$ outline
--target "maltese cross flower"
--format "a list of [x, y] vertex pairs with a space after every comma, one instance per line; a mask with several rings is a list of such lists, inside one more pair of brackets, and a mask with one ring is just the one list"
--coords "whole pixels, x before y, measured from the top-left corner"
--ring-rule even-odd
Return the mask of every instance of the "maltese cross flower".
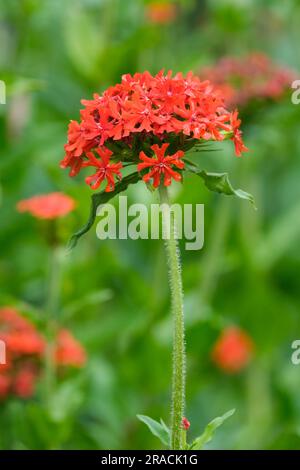
[[163, 181], [165, 186], [170, 186], [172, 178], [176, 181], [180, 181], [182, 176], [171, 167], [175, 167], [183, 170], [184, 166], [184, 162], [180, 159], [184, 156], [184, 151], [178, 151], [172, 155], [165, 155], [167, 148], [168, 150], [169, 144], [165, 142], [160, 148], [159, 145], [155, 144], [151, 146], [156, 158], [149, 158], [144, 152], [140, 152], [140, 159], [143, 161], [136, 166], [139, 172], [147, 168], [151, 169], [148, 173], [143, 176], [143, 180], [147, 183], [153, 178], [153, 187], [156, 188], [160, 185], [161, 179], [163, 176]]
[[[243, 142], [238, 112], [226, 110], [224, 95], [207, 81], [202, 81], [191, 73], [184, 77], [181, 72], [174, 75], [170, 71], [166, 74], [162, 71], [153, 77], [148, 71], [132, 75], [127, 74], [122, 77], [121, 83], [109, 88], [100, 95], [95, 94], [93, 100], [82, 100], [83, 109], [80, 114], [80, 122], [69, 124], [68, 141], [65, 146], [65, 156], [61, 163], [62, 168], [70, 167], [70, 176], [75, 176], [83, 168], [92, 166], [96, 169], [94, 175], [86, 177], [86, 183], [96, 190], [105, 179], [107, 183], [105, 190], [93, 195], [89, 219], [83, 228], [75, 233], [70, 240], [68, 248], [73, 248], [77, 243], [78, 239], [92, 227], [97, 214], [97, 207], [124, 191], [131, 185], [137, 183], [141, 180], [157, 188], [162, 206], [162, 233], [168, 232], [170, 236], [164, 239], [168, 259], [173, 317], [173, 359], [171, 419], [170, 430], [163, 421], [156, 422], [155, 427], [164, 444], [175, 450], [191, 449], [186, 442], [184, 430], [188, 430], [190, 423], [184, 416], [185, 402], [185, 355], [183, 297], [180, 260], [176, 226], [176, 217], [169, 217], [169, 223], [164, 216], [171, 208], [167, 187], [172, 183], [182, 181], [182, 172], [191, 173], [199, 176], [209, 190], [245, 199], [253, 203], [253, 197], [244, 191], [234, 189], [229, 181], [227, 173], [210, 173], [196, 164], [197, 153], [206, 149], [210, 143], [232, 140], [238, 157], [247, 150]], [[142, 415], [137, 416], [152, 429], [153, 419]], [[124, 167], [132, 169], [122, 178], [121, 171]], [[191, 150], [193, 161], [183, 157]], [[198, 164], [203, 165], [205, 159], [199, 159]], [[193, 445], [197, 446], [200, 438]], [[7, 388], [5, 382], [2, 387]]]
[[98, 160], [92, 152], [87, 152], [88, 161], [84, 162], [83, 165], [84, 167], [93, 166], [97, 168], [97, 170], [95, 174], [86, 178], [86, 183], [90, 185], [92, 189], [97, 189], [100, 185], [102, 181], [107, 180], [107, 185], [104, 192], [110, 192], [114, 190], [115, 186], [114, 175], [121, 180], [122, 176], [119, 170], [123, 167], [121, 162], [109, 164], [109, 160], [112, 153], [109, 149], [98, 148], [94, 151], [101, 157]]

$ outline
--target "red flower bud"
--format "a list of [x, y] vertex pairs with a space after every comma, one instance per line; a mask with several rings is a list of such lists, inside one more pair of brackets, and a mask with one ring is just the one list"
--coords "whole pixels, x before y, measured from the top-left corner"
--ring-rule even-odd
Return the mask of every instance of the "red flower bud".
[[183, 417], [182, 420], [182, 424], [183, 428], [187, 431], [190, 427], [190, 423], [187, 418]]

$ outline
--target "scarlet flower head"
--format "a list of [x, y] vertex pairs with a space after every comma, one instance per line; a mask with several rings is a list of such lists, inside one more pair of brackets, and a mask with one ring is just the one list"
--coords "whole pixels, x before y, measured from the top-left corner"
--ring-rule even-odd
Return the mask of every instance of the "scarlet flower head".
[[253, 341], [246, 332], [236, 327], [229, 327], [224, 329], [214, 346], [212, 352], [212, 359], [216, 365], [226, 373], [236, 373], [245, 368], [251, 359], [254, 347]]
[[[65, 156], [61, 163], [62, 168], [70, 167], [70, 176], [77, 175], [84, 167], [95, 167], [95, 173], [85, 179], [92, 189], [96, 189], [106, 180], [105, 192], [114, 191], [116, 178], [121, 179], [121, 169], [128, 164], [136, 165], [140, 175], [146, 182], [152, 179], [155, 187], [160, 184], [158, 174], [163, 177], [163, 183], [169, 185], [172, 179], [178, 182], [181, 178], [176, 169], [184, 170], [183, 156], [185, 152], [202, 143], [209, 141], [222, 141], [229, 138], [234, 142], [237, 156], [247, 150], [243, 143], [237, 111], [230, 112], [225, 108], [223, 95], [207, 81], [202, 81], [191, 72], [184, 77], [180, 72], [173, 76], [170, 70], [166, 75], [162, 71], [153, 77], [149, 72], [123, 75], [121, 83], [109, 88], [100, 95], [94, 94], [94, 100], [82, 100], [83, 108], [80, 114], [80, 121], [71, 121], [69, 126], [68, 141], [65, 147]], [[168, 144], [172, 150], [171, 155], [167, 152]], [[150, 173], [145, 170], [152, 168]]]
[[69, 196], [59, 192], [55, 192], [47, 194], [34, 196], [28, 199], [23, 200], [18, 202], [17, 207], [18, 212], [29, 212], [33, 216], [39, 219], [55, 219], [66, 215], [74, 209], [75, 205], [74, 199]]
[[59, 331], [57, 338], [57, 342], [55, 356], [57, 365], [62, 366], [70, 366], [79, 368], [83, 366], [86, 362], [86, 353], [83, 347], [74, 337], [68, 329], [63, 329]]
[[295, 73], [287, 68], [281, 67], [274, 63], [269, 57], [262, 53], [256, 52], [240, 58], [234, 57], [226, 57], [222, 58], [214, 65], [210, 67], [206, 67], [199, 71], [199, 76], [203, 79], [208, 79], [217, 87], [221, 90], [229, 109], [233, 109], [237, 106], [245, 106], [254, 100], [271, 100], [275, 101], [283, 97], [286, 92], [290, 89], [291, 84], [295, 77]]

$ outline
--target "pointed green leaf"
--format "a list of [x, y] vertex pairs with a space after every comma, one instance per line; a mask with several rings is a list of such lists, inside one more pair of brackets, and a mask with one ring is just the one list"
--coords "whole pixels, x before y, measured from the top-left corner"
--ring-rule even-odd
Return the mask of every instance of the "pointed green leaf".
[[160, 423], [167, 433], [170, 439], [170, 430], [166, 424], [161, 417], [160, 422]]
[[137, 171], [123, 178], [120, 182], [116, 184], [114, 191], [110, 192], [101, 191], [101, 192], [93, 194], [91, 197], [91, 205], [89, 218], [86, 224], [82, 228], [72, 235], [68, 243], [68, 250], [73, 249], [77, 244], [79, 238], [89, 231], [93, 224], [95, 220], [97, 209], [100, 204], [105, 204], [116, 195], [126, 190], [130, 184], [134, 184], [138, 182], [140, 178], [140, 175]]
[[239, 198], [247, 200], [255, 207], [255, 203], [254, 198], [251, 194], [244, 191], [240, 189], [234, 189], [229, 180], [228, 173], [214, 173], [199, 169], [196, 165], [189, 161], [185, 159], [186, 169], [191, 172], [198, 175], [203, 179], [204, 183], [209, 190], [227, 195], [234, 195]]
[[195, 439], [191, 445], [189, 449], [192, 450], [201, 450], [205, 444], [211, 441], [216, 430], [219, 427], [230, 417], [234, 414], [235, 410], [236, 409], [232, 409], [220, 417], [218, 417], [211, 421], [206, 427], [202, 435]]
[[169, 429], [163, 421], [162, 419], [160, 423], [147, 416], [143, 415], [137, 415], [137, 418], [144, 423], [145, 423], [147, 427], [148, 427], [152, 434], [159, 438], [161, 442], [165, 445], [169, 447], [170, 445], [170, 431]]

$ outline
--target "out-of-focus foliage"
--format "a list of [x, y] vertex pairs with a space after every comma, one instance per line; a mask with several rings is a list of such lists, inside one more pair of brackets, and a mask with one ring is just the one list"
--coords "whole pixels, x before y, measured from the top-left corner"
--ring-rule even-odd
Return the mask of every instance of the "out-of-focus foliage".
[[[90, 98], [93, 93], [119, 81], [123, 73], [147, 70], [153, 73], [162, 68], [185, 72], [212, 63], [223, 55], [241, 55], [259, 49], [280, 63], [300, 71], [299, 1], [183, 0], [176, 2], [176, 18], [169, 23], [153, 25], [146, 14], [150, 1], [134, 0], [0, 0], [0, 79], [6, 81], [7, 105], [0, 105], [0, 131], [1, 217], [0, 304], [18, 306], [38, 321], [44, 311], [49, 288], [48, 277], [50, 254], [43, 236], [43, 226], [29, 216], [18, 214], [15, 207], [18, 200], [40, 193], [63, 191], [77, 199], [77, 210], [59, 224], [61, 238], [67, 242], [69, 235], [83, 224], [87, 218], [91, 191], [84, 184], [81, 176], [71, 180], [59, 167], [69, 119], [78, 119], [81, 97]], [[189, 441], [213, 418], [232, 408], [236, 409], [235, 415], [218, 430], [209, 448], [300, 448], [299, 368], [291, 363], [291, 342], [300, 336], [300, 222], [300, 137], [299, 128], [300, 106], [293, 105], [288, 98], [258, 112], [254, 119], [244, 124], [246, 144], [251, 150], [244, 158], [236, 159], [226, 145], [217, 145], [219, 151], [198, 153], [191, 157], [206, 171], [230, 172], [233, 187], [241, 187], [255, 195], [257, 211], [238, 199], [211, 194], [195, 174], [185, 178], [184, 184], [173, 187], [172, 195], [174, 202], [205, 203], [205, 248], [198, 252], [182, 251], [187, 331], [188, 379], [186, 415], [191, 422]], [[149, 415], [168, 422], [170, 383], [171, 324], [166, 269], [161, 243], [157, 241], [112, 240], [100, 242], [92, 229], [72, 253], [59, 259], [62, 270], [58, 314], [60, 323], [73, 331], [88, 350], [88, 362], [84, 369], [57, 386], [50, 402], [45, 405], [39, 392], [34, 400], [0, 404], [1, 448], [101, 448], [155, 448], [158, 442], [136, 418], [136, 414]], [[211, 349], [223, 326], [235, 324], [247, 331], [256, 346], [251, 364], [240, 374], [228, 376], [216, 369], [211, 360]], [[140, 183], [128, 189], [129, 201], [151, 203], [156, 197]]]

